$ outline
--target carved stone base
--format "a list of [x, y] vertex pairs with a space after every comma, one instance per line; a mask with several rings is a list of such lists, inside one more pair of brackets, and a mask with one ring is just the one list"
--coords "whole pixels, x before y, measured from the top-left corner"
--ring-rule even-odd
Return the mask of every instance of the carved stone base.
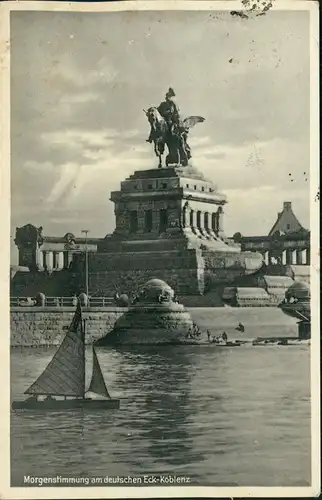
[[162, 280], [154, 279], [147, 282], [141, 289], [136, 299], [128, 311], [116, 321], [113, 330], [97, 343], [100, 345], [120, 345], [159, 344], [176, 344], [191, 343], [194, 325], [191, 316], [185, 309], [183, 305], [178, 303], [174, 296], [174, 291]]

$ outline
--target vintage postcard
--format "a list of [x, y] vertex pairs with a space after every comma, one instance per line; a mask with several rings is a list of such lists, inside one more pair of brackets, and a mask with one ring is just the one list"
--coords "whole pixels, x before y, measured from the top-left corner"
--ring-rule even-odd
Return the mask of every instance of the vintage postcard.
[[320, 493], [319, 225], [318, 112], [318, 6], [316, 2], [239, 0], [230, 2], [183, 1], [113, 2], [3, 2], [0, 7], [1, 19], [1, 374], [2, 378], [0, 495], [2, 499], [217, 497], [313, 497]]

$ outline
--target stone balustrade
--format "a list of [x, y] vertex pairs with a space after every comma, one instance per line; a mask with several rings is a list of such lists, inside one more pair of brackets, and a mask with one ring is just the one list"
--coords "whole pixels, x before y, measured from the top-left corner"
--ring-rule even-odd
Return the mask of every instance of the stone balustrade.
[[[77, 297], [53, 297], [45, 296], [44, 299], [44, 303], [42, 307], [48, 308], [63, 307], [65, 308], [76, 307], [77, 303]], [[93, 308], [108, 307], [115, 304], [115, 300], [113, 296], [97, 297], [94, 296], [89, 298], [86, 304], [86, 307]], [[38, 307], [39, 305], [35, 299], [31, 297], [18, 297], [10, 296], [10, 308], [21, 307]]]

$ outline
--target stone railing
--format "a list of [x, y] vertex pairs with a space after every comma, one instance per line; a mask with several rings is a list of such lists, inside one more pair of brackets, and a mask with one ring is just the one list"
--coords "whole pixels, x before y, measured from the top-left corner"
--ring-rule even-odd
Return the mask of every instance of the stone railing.
[[[76, 307], [77, 303], [77, 297], [44, 297], [44, 305], [41, 307]], [[90, 297], [88, 300], [87, 307], [105, 307], [115, 305], [114, 297], [110, 296], [105, 297]], [[32, 297], [10, 297], [10, 307], [28, 307], [35, 306], [38, 302]]]

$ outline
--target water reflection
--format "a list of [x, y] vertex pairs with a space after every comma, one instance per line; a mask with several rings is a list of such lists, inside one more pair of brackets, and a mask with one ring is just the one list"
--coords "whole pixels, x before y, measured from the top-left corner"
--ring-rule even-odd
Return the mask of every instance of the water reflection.
[[195, 363], [196, 351], [178, 347], [159, 347], [155, 353], [155, 347], [141, 346], [130, 350], [118, 349], [123, 358], [123, 362], [119, 367], [119, 373], [118, 382], [120, 390], [128, 391], [130, 387], [134, 388], [137, 411], [137, 415], [133, 418], [132, 425], [133, 433], [138, 434], [142, 439], [136, 439], [136, 444], [139, 448], [129, 459], [133, 465], [137, 465], [141, 453], [140, 448], [145, 447], [144, 452], [149, 454], [150, 459], [153, 464], [157, 462], [166, 470], [173, 470], [173, 466], [181, 466], [192, 459], [203, 461], [202, 453], [198, 453], [194, 458], [193, 442], [189, 434], [189, 422], [193, 416], [197, 414], [198, 408], [191, 400], [191, 382], [195, 372]]
[[[109, 389], [113, 397], [121, 398], [120, 411], [81, 411], [11, 414], [12, 481], [15, 486], [22, 483], [24, 473], [45, 476], [60, 474], [78, 476], [156, 474], [166, 473], [187, 475], [203, 484], [270, 485], [308, 484], [310, 473], [309, 457], [310, 449], [309, 350], [286, 348], [214, 350], [207, 346], [155, 347], [142, 346], [130, 349], [98, 348], [97, 353]], [[31, 349], [25, 351], [17, 350], [12, 353], [12, 389], [14, 397], [19, 397], [46, 365], [54, 352]], [[89, 353], [88, 378], [91, 373], [91, 357]]]

